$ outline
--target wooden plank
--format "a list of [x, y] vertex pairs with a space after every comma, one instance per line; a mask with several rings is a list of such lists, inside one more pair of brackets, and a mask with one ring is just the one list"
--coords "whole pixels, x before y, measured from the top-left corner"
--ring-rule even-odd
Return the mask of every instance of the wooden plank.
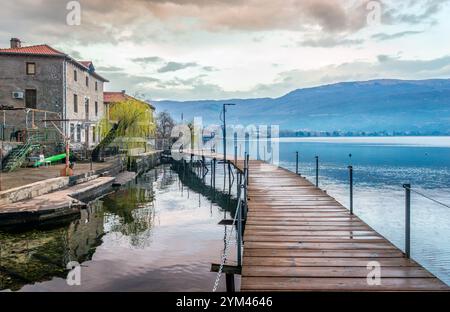
[[342, 266], [347, 267], [362, 267], [366, 268], [370, 261], [375, 261], [379, 262], [382, 268], [387, 267], [417, 267], [417, 264], [403, 257], [387, 258], [369, 257], [363, 258], [359, 257], [357, 258], [327, 257], [329, 258], [321, 257], [312, 257], [308, 258], [302, 257], [274, 257], [264, 256], [264, 253], [260, 253], [261, 256], [244, 256], [245, 266], [258, 266], [281, 267], [329, 267], [338, 267]]
[[[242, 271], [242, 268], [238, 266], [232, 265], [224, 265], [222, 268], [222, 272], [225, 274], [235, 274], [240, 275]], [[215, 263], [211, 264], [211, 272], [219, 272], [221, 264], [213, 264]]]
[[381, 285], [369, 285], [366, 278], [294, 278], [272, 277], [245, 277], [241, 278], [241, 291], [331, 291], [448, 291], [448, 287], [436, 278], [382, 278]]
[[377, 250], [396, 249], [394, 246], [387, 242], [379, 243], [357, 243], [353, 242], [345, 243], [342, 242], [338, 243], [329, 243], [307, 242], [303, 243], [289, 242], [254, 242], [250, 241], [245, 243], [245, 248], [284, 248], [288, 247], [294, 249], [305, 249], [328, 250], [353, 250], [357, 249], [364, 250]]
[[276, 230], [271, 229], [269, 230], [258, 230], [248, 229], [245, 231], [245, 235], [252, 236], [252, 235], [279, 236], [331, 236], [329, 235], [336, 236], [352, 237], [359, 236], [377, 236], [379, 237], [375, 231], [338, 231], [334, 230], [314, 231], [302, 231], [292, 230], [294, 231]]
[[298, 218], [296, 219], [305, 217], [310, 218], [314, 217], [321, 218], [348, 218], [348, 212], [316, 212], [312, 211], [310, 212], [278, 212], [274, 213], [266, 212], [255, 212], [253, 211], [248, 214], [249, 218], [254, 218], [258, 219], [267, 218], [267, 219], [274, 218], [283, 218], [285, 219]]
[[366, 236], [358, 237], [358, 236], [350, 238], [351, 237], [339, 236], [288, 236], [290, 235], [282, 236], [273, 236], [251, 235], [245, 234], [244, 242], [289, 242], [300, 243], [313, 242], [336, 243], [348, 243], [352, 242], [363, 243], [380, 243], [385, 242], [385, 239], [378, 236]]
[[[343, 266], [309, 267], [298, 266], [288, 267], [262, 266], [245, 265], [243, 268], [242, 272], [244, 276], [249, 277], [324, 277], [347, 278], [352, 278], [357, 277], [366, 278], [371, 270], [361, 266], [355, 267], [348, 266], [342, 267]], [[382, 267], [381, 272], [381, 278], [431, 278], [434, 276], [422, 268], [415, 266], [409, 266], [407, 267]]]
[[267, 257], [267, 262], [276, 257], [283, 258], [281, 257], [315, 258], [320, 257], [321, 259], [332, 258], [403, 258], [401, 259], [412, 263], [413, 261], [406, 259], [401, 251], [397, 250], [346, 250], [342, 251], [338, 250], [295, 250], [287, 248], [269, 249], [263, 249], [251, 248], [244, 251], [245, 259], [250, 259], [246, 257]]

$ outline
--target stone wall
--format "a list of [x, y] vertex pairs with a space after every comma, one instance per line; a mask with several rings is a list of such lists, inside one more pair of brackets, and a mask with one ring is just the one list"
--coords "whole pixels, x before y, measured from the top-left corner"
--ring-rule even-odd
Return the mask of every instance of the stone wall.
[[[63, 82], [63, 66], [64, 62], [63, 58], [57, 57], [31, 56], [18, 56], [0, 55], [0, 105], [11, 106], [18, 108], [25, 108], [25, 99], [13, 99], [12, 93], [18, 91], [25, 92], [26, 89], [36, 89], [37, 93], [37, 109], [62, 113], [64, 101]], [[23, 111], [17, 111], [11, 114], [6, 123], [9, 125], [21, 125], [25, 126]], [[36, 65], [36, 75], [26, 75], [26, 62], [34, 62]], [[18, 117], [14, 121], [14, 115]]]
[[132, 156], [128, 156], [128, 170], [136, 172], [138, 174], [140, 174], [151, 169], [155, 167], [161, 163], [161, 152], [158, 152], [154, 151], [156, 152], [151, 152], [145, 153], [138, 155]]
[[59, 177], [57, 178], [49, 179], [26, 185], [4, 191], [0, 192], [0, 204], [7, 204], [29, 199], [49, 193], [60, 189], [69, 186], [69, 177]]
[[0, 142], [0, 156], [3, 160], [8, 155], [11, 150], [20, 145], [22, 145], [22, 143], [8, 142]]

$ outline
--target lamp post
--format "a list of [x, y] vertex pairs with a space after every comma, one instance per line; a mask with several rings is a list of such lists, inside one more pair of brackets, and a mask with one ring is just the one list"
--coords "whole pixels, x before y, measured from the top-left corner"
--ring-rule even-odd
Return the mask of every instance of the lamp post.
[[226, 106], [234, 106], [237, 104], [229, 103], [224, 103], [223, 106], [223, 139], [224, 149], [223, 147], [224, 155], [224, 161], [225, 163], [227, 159], [226, 156]]

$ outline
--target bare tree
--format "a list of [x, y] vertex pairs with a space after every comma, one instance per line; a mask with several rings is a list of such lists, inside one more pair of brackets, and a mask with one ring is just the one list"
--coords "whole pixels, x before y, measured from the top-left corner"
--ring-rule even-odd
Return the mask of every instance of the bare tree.
[[175, 122], [167, 111], [162, 111], [164, 112], [159, 113], [156, 120], [157, 132], [157, 148], [160, 149], [169, 149], [172, 141], [171, 134], [172, 130], [175, 125]]

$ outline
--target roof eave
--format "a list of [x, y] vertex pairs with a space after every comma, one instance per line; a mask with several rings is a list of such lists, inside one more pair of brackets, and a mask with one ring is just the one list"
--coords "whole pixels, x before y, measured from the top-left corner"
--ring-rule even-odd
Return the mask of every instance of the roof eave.
[[[65, 58], [77, 66], [86, 71], [89, 72], [89, 68], [84, 65], [70, 56], [68, 54]], [[111, 82], [105, 78], [94, 72], [95, 73], [90, 73], [90, 74], [103, 82], [109, 82], [107, 83]]]
[[44, 57], [55, 57], [64, 58], [65, 56], [66, 55], [48, 54], [42, 54], [32, 53], [20, 52], [16, 52], [0, 51], [0, 55], [20, 56], [25, 56]]

